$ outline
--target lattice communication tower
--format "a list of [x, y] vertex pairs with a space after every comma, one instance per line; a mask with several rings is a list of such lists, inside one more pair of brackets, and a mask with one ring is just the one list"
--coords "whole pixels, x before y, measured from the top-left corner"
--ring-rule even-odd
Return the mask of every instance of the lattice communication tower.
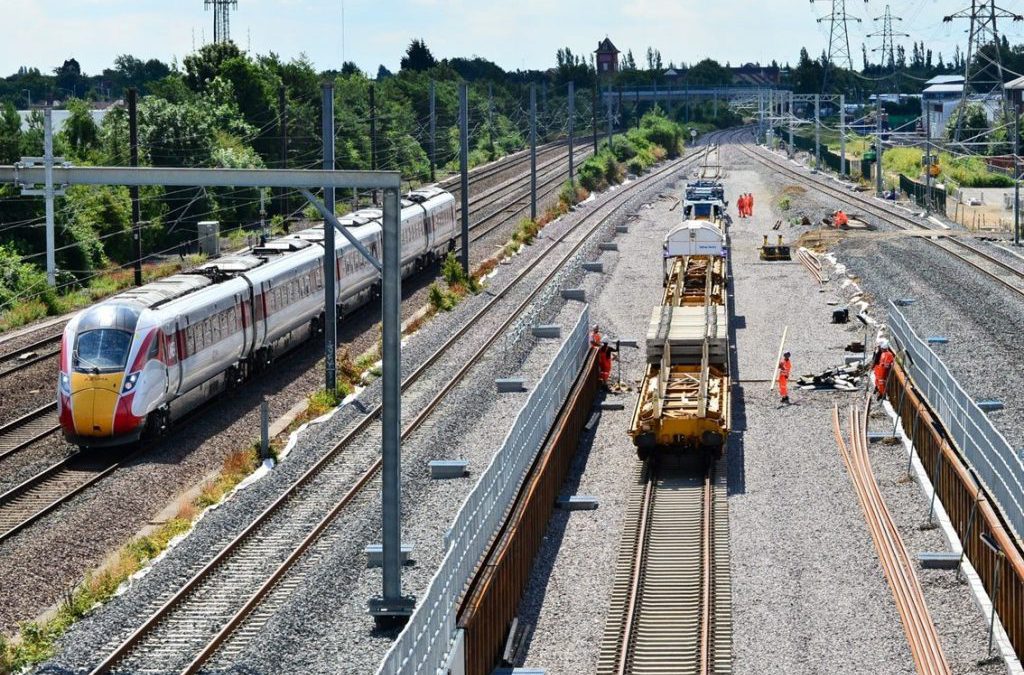
[[237, 0], [204, 0], [204, 5], [206, 9], [213, 8], [214, 14], [214, 42], [218, 43], [230, 41], [230, 11], [237, 8], [238, 3]]

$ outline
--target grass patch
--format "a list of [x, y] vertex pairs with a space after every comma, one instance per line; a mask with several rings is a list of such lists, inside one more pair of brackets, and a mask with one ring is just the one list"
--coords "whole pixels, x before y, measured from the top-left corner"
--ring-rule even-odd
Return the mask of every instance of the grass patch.
[[259, 465], [259, 452], [251, 447], [233, 453], [224, 460], [220, 474], [216, 479], [211, 480], [204, 484], [195, 503], [201, 509], [220, 502], [227, 493], [231, 490]]
[[784, 211], [788, 211], [792, 206], [790, 196], [788, 195], [783, 195], [778, 201], [778, 206], [780, 210]]
[[132, 539], [118, 553], [114, 563], [102, 571], [88, 574], [77, 587], [65, 595], [54, 617], [44, 622], [27, 621], [19, 624], [19, 633], [16, 641], [8, 642], [0, 636], [0, 674], [15, 673], [43, 662], [55, 655], [55, 643], [74, 623], [111, 598], [123, 582], [166, 549], [171, 540], [189, 529], [198, 512], [194, 505], [188, 504], [181, 509], [176, 517], [161, 526], [152, 534]]

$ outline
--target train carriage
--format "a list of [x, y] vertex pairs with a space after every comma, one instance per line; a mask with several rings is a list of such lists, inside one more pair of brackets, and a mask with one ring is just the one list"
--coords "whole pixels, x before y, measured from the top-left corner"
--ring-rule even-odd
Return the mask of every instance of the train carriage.
[[[58, 415], [66, 439], [84, 447], [125, 444], [165, 429], [171, 422], [223, 390], [240, 384], [283, 352], [319, 331], [323, 321], [323, 225], [264, 243], [245, 252], [213, 260], [189, 272], [177, 274], [122, 293], [81, 312], [67, 324], [62, 342], [58, 388]], [[403, 277], [454, 249], [455, 225], [454, 197], [440, 188], [427, 188], [411, 192], [401, 203]], [[379, 275], [346, 237], [336, 236], [335, 301], [341, 315], [367, 302], [379, 292]], [[340, 219], [342, 226], [378, 258], [381, 250], [382, 213], [376, 209], [363, 209]]]

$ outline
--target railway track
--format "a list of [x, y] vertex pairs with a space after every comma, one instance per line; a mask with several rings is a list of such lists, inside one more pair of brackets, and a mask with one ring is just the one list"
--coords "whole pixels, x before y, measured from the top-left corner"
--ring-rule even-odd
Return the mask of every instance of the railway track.
[[93, 484], [115, 471], [127, 458], [122, 459], [112, 454], [91, 452], [75, 454], [59, 461], [6, 492], [0, 496], [0, 542], [9, 538], [60, 506]]
[[[376, 446], [360, 448], [356, 440], [368, 432], [381, 413], [379, 404], [359, 421], [347, 434], [181, 587], [152, 611], [148, 619], [126, 638], [120, 638], [103, 651], [106, 655], [92, 672], [143, 672], [152, 669], [197, 672], [232, 635], [252, 635], [245, 622], [275, 588], [295, 586], [295, 579], [288, 580], [289, 571], [340, 514], [348, 508], [378, 476], [381, 461]], [[705, 153], [701, 152], [676, 160], [621, 189], [613, 203], [594, 208], [574, 228], [562, 234], [489, 301], [401, 384], [405, 393], [483, 318], [500, 310], [505, 319], [441, 387], [427, 382], [430, 399], [403, 428], [402, 439], [407, 440], [428, 418], [550, 282], [596, 232], [626, 205], [626, 197], [675, 173]], [[550, 271], [532, 285], [532, 291], [512, 308], [504, 301], [541, 264], [563, 249], [561, 243], [570, 245]]]
[[55, 357], [59, 354], [62, 332], [47, 336], [28, 345], [0, 355], [0, 378], [4, 377], [29, 367], [42, 361]]
[[19, 451], [59, 430], [56, 412], [56, 402], [54, 401], [42, 406], [0, 426], [0, 460], [5, 458]]
[[[832, 185], [830, 181], [816, 179], [792, 167], [788, 161], [780, 160], [758, 148], [750, 148], [747, 143], [739, 142], [738, 147], [751, 158], [765, 166], [775, 169], [801, 182], [836, 198], [856, 205], [876, 218], [901, 230], [933, 230], [940, 234], [945, 231], [928, 226], [917, 219], [892, 211], [879, 205], [872, 200]], [[1024, 271], [971, 243], [959, 237], [920, 237], [926, 242], [941, 249], [1024, 298]]]
[[[110, 459], [95, 462], [96, 451], [89, 451], [88, 456], [73, 455], [55, 463], [0, 496], [0, 542], [19, 532], [116, 470], [123, 463]], [[59, 431], [56, 415], [56, 402], [51, 402], [0, 427], [0, 461]], [[473, 236], [475, 241], [507, 222], [520, 209], [515, 209], [509, 218], [499, 218], [509, 210], [504, 205], [475, 221]], [[549, 185], [560, 185], [563, 173], [558, 163], [566, 161], [564, 156], [546, 163], [543, 183], [538, 165], [538, 191]], [[516, 179], [486, 191], [482, 196], [485, 201], [478, 209], [490, 204], [492, 199], [502, 201], [521, 187], [522, 179]], [[489, 220], [497, 220], [493, 225], [483, 226]], [[586, 150], [577, 151], [577, 156], [584, 155]], [[475, 228], [484, 227], [482, 231]]]
[[706, 466], [698, 458], [660, 457], [638, 466], [630, 496], [609, 611], [597, 669], [599, 675], [651, 674], [662, 673], [711, 675], [731, 672], [731, 606], [728, 552], [728, 524], [725, 490], [724, 464], [714, 462]]

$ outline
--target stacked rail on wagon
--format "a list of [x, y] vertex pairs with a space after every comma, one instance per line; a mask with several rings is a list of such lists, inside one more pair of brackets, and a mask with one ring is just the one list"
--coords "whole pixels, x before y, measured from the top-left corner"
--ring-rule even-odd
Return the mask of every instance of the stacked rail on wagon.
[[656, 452], [678, 451], [721, 453], [730, 428], [730, 375], [727, 302], [726, 227], [728, 217], [725, 212], [724, 188], [718, 180], [700, 180], [687, 185], [683, 206], [684, 221], [669, 232], [663, 244], [663, 274], [664, 292], [662, 303], [652, 311], [646, 337], [647, 366], [629, 431], [642, 459]]

